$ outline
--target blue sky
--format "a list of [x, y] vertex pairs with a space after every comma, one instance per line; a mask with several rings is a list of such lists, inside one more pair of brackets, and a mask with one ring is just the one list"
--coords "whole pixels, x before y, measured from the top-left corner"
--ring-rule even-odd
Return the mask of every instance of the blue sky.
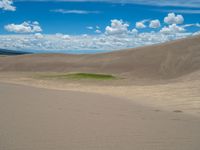
[[[34, 50], [70, 50], [74, 49], [99, 50], [112, 50], [140, 46], [157, 43], [193, 35], [194, 34], [198, 34], [200, 29], [200, 0], [195, 0], [188, 1], [180, 0], [171, 0], [167, 1], [161, 0], [122, 0], [117, 2], [110, 0], [101, 0], [97, 1], [93, 0], [70, 0], [19, 0], [14, 1], [10, 0], [0, 0], [0, 31], [1, 41], [0, 48]], [[59, 38], [64, 41], [60, 43]], [[11, 43], [15, 39], [15, 44]]]

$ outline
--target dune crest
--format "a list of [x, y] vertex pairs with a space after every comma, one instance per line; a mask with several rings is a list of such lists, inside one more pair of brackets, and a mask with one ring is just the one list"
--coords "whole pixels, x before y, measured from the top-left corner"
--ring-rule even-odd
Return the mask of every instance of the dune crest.
[[156, 45], [131, 49], [108, 53], [96, 54], [75, 55], [57, 54], [37, 54], [17, 56], [7, 57], [0, 57], [0, 71], [26, 71], [59, 72], [94, 72], [118, 74], [126, 74], [128, 77], [133, 78], [161, 79], [171, 79], [195, 72], [200, 70], [200, 36], [195, 36], [193, 37], [187, 38]]

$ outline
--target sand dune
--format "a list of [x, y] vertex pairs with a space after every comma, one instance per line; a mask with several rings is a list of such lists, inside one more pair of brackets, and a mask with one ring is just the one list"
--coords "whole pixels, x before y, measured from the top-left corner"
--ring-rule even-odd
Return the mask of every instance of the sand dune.
[[199, 150], [200, 128], [199, 129], [200, 122], [199, 118], [188, 116], [181, 113], [167, 112], [156, 110], [156, 108], [146, 107], [133, 103], [127, 100], [114, 97], [85, 93], [65, 91], [49, 90], [47, 89], [33, 88], [25, 86], [8, 84], [0, 84], [0, 149], [3, 150]]
[[200, 36], [196, 36], [188, 38], [162, 44], [126, 50], [119, 51], [115, 52], [102, 54], [80, 55], [51, 54], [40, 54], [30, 55], [16, 56], [0, 58], [0, 71], [40, 71], [47, 72], [45, 71], [62, 72], [91, 72], [110, 73], [123, 74], [130, 78], [134, 78], [157, 79], [171, 79], [183, 76], [200, 70]]
[[[186, 113], [194, 114], [198, 116], [200, 115], [200, 67], [200, 35], [192, 37], [156, 45], [125, 50], [109, 53], [102, 54], [80, 55], [50, 54], [41, 54], [14, 56], [0, 57], [0, 82], [8, 82], [46, 88], [97, 93], [115, 96], [132, 100], [137, 103], [141, 103], [150, 106], [155, 106], [159, 109], [163, 109], [171, 111], [180, 110]], [[88, 72], [113, 74], [122, 78], [112, 81], [91, 81], [51, 80], [42, 79], [35, 78], [35, 72], [39, 73], [43, 72], [46, 74], [68, 72]]]
[[[102, 54], [80, 55], [50, 54], [36, 54], [16, 56], [8, 56], [0, 57], [0, 150], [69, 150], [167, 150], [199, 150], [200, 128], [200, 91], [200, 36], [196, 36], [188, 38], [157, 45], [150, 46]], [[123, 78], [115, 80], [108, 81], [80, 80], [74, 81], [66, 79], [51, 79], [35, 78], [36, 74], [58, 74], [64, 72], [82, 72], [103, 73], [112, 74]], [[6, 84], [8, 83], [24, 84], [20, 85]]]

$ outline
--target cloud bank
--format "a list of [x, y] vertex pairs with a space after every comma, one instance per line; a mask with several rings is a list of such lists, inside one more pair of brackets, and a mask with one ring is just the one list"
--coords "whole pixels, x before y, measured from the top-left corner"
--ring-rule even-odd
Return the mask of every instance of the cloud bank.
[[149, 33], [140, 33], [135, 35], [113, 36], [109, 36], [104, 34], [98, 35], [100, 36], [90, 35], [79, 35], [77, 36], [57, 34], [51, 35], [34, 34], [24, 35], [0, 35], [0, 47], [8, 49], [23, 50], [42, 50], [43, 52], [47, 51], [48, 52], [54, 52], [58, 51], [60, 52], [64, 52], [67, 50], [102, 50], [116, 50], [120, 49], [137, 47], [142, 46], [154, 44], [158, 43], [162, 43], [168, 41], [185, 37], [193, 35], [192, 33], [184, 33], [168, 34], [164, 34], [161, 32], [153, 32]]
[[[52, 34], [44, 34], [40, 33], [42, 30], [38, 22], [24, 22], [21, 24], [15, 24], [13, 23], [5, 26], [5, 29], [10, 32], [19, 33], [22, 34], [4, 35], [0, 35], [0, 48], [19, 50], [43, 50], [43, 52], [66, 52], [66, 50], [116, 50], [120, 49], [137, 47], [142, 46], [160, 43], [185, 37], [200, 34], [198, 31], [194, 33], [188, 32], [186, 28], [193, 27], [200, 28], [200, 23], [188, 24], [184, 24], [184, 17], [181, 15], [177, 15], [173, 13], [169, 13], [163, 20], [162, 23], [159, 19], [137, 21], [136, 26], [139, 30], [135, 28], [131, 28], [130, 24], [123, 20], [112, 19], [110, 25], [107, 25], [104, 30], [97, 26], [87, 26], [86, 28], [97, 34], [90, 35], [69, 35], [60, 33]], [[138, 26], [137, 23], [142, 23]], [[145, 29], [142, 28], [145, 26]], [[146, 32], [142, 32], [143, 30]]]

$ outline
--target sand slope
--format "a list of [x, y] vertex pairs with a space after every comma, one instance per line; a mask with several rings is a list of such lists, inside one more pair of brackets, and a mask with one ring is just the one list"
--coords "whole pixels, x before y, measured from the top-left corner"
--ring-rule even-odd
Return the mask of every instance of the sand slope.
[[125, 99], [116, 98], [108, 96], [76, 92], [51, 90], [45, 89], [27, 87], [18, 85], [0, 84], [0, 149], [3, 150], [199, 150], [200, 145], [199, 141], [200, 137], [200, 122], [199, 118], [192, 117], [181, 113], [168, 113], [163, 111], [159, 111], [152, 108], [141, 106]]
[[[184, 113], [188, 113], [200, 116], [200, 39], [200, 35], [188, 38], [162, 44], [120, 51], [111, 53], [87, 55], [75, 55], [53, 54], [46, 54], [30, 55], [16, 56], [0, 57], [0, 82], [8, 82], [46, 88], [97, 93], [120, 97], [129, 99], [135, 102], [150, 106], [155, 106], [159, 109], [171, 111], [179, 110]], [[110, 81], [92, 81], [88, 80], [84, 81], [58, 80], [48, 80], [35, 78], [34, 70], [40, 73], [49, 71], [47, 74], [51, 72], [91, 72], [110, 73], [122, 77], [118, 80]]]
[[[12, 56], [0, 57], [0, 150], [110, 150], [199, 150], [200, 128], [200, 63], [200, 36], [196, 36], [163, 44], [103, 54], [85, 55], [43, 54], [34, 55]], [[99, 82], [88, 80], [84, 81], [58, 80], [53, 80], [39, 79], [34, 77], [35, 71], [40, 72], [73, 72], [89, 72], [110, 73], [125, 77], [125, 78], [114, 81]], [[21, 84], [27, 85], [27, 86], [7, 84], [3, 84], [3, 82]], [[33, 88], [28, 86], [47, 88], [48, 89]], [[150, 85], [148, 81], [153, 81]]]
[[188, 38], [162, 44], [144, 47], [103, 54], [81, 55], [75, 55], [53, 54], [44, 54], [28, 55], [8, 57], [0, 58], [0, 71], [46, 71], [67, 72], [65, 71], [74, 72], [79, 72], [81, 71], [90, 72], [113, 73], [124, 74], [131, 78], [135, 78], [160, 79], [170, 79], [178, 77], [192, 73], [192, 72], [199, 71], [200, 67], [200, 36], [196, 36]]

